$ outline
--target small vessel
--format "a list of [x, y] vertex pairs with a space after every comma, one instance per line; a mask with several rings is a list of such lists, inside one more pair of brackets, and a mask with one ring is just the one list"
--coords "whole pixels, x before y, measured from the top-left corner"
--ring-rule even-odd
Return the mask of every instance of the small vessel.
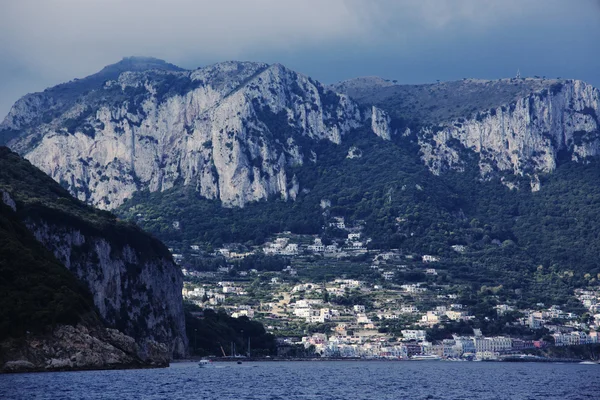
[[587, 365], [598, 365], [598, 363], [597, 362], [589, 361], [583, 361], [578, 364]]
[[207, 368], [212, 367], [214, 366], [211, 360], [207, 359], [202, 359], [198, 362], [198, 366], [201, 368]]
[[410, 359], [410, 360], [421, 361], [437, 361], [441, 360], [441, 357], [436, 355], [413, 355]]

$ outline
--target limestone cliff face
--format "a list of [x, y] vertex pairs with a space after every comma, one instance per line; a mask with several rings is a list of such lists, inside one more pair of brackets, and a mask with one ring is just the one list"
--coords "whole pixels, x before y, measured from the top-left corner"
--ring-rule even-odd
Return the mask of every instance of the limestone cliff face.
[[109, 326], [115, 327], [124, 333], [135, 338], [139, 347], [138, 354], [144, 359], [149, 357], [158, 343], [163, 344], [166, 352], [163, 357], [182, 357], [186, 355], [187, 341], [185, 334], [185, 324], [181, 291], [183, 284], [183, 277], [181, 271], [170, 259], [153, 257], [148, 258], [128, 244], [118, 245], [109, 238], [88, 234], [67, 225], [39, 220], [30, 219], [25, 221], [28, 228], [43, 245], [54, 253], [55, 257], [89, 287], [96, 307]]
[[102, 321], [106, 326], [117, 329], [135, 340], [137, 357], [145, 361], [185, 356], [187, 348], [182, 294], [183, 276], [180, 268], [174, 263], [168, 250], [161, 242], [132, 225], [121, 222], [111, 213], [95, 209], [74, 198], [48, 176], [5, 147], [0, 147], [0, 202], [6, 205], [3, 209], [26, 230], [40, 243], [54, 255], [56, 264], [61, 268], [65, 267], [85, 285]]
[[382, 110], [361, 108], [347, 96], [329, 91], [316, 81], [276, 64], [226, 62], [192, 71], [166, 70], [125, 71], [74, 97], [70, 103], [63, 99], [58, 112], [39, 116], [40, 109], [57, 100], [47, 93], [29, 95], [17, 103], [0, 128], [6, 137], [12, 137], [8, 145], [66, 187], [79, 199], [105, 209], [116, 207], [138, 190], [162, 191], [180, 184], [193, 186], [203, 197], [219, 199], [227, 206], [239, 206], [274, 195], [293, 200], [299, 189], [299, 181], [287, 173], [288, 166], [310, 162], [310, 153], [306, 154], [300, 142], [304, 140], [328, 140], [338, 144], [350, 130], [364, 126], [371, 127], [375, 134], [387, 139], [391, 136], [389, 119]]
[[580, 81], [551, 81], [545, 88], [506, 104], [485, 111], [479, 112], [469, 118], [459, 118], [438, 126], [423, 128], [418, 135], [423, 160], [436, 175], [449, 168], [461, 169], [464, 161], [461, 156], [461, 145], [479, 155], [479, 164], [482, 177], [487, 178], [501, 173], [507, 173], [530, 177], [533, 191], [539, 189], [538, 173], [551, 172], [561, 160], [585, 161], [589, 157], [600, 155], [600, 95], [597, 89]]

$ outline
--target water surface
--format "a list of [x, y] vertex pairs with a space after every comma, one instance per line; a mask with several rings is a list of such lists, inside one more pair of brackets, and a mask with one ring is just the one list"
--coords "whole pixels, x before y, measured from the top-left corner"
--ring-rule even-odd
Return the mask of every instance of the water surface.
[[5, 400], [20, 399], [165, 399], [187, 400], [196, 399], [325, 399], [330, 400], [345, 399], [435, 399], [454, 400], [485, 399], [600, 399], [600, 365], [529, 363], [405, 362], [388, 362], [333, 361], [329, 362], [261, 362], [237, 364], [233, 363], [217, 363], [215, 368], [198, 368], [196, 363], [176, 363], [165, 369], [139, 370], [66, 372], [0, 375], [0, 398]]

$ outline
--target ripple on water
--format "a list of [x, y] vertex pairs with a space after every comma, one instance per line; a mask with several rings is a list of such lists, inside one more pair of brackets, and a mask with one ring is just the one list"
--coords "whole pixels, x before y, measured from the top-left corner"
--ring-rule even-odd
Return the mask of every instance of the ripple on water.
[[95, 371], [4, 375], [0, 376], [0, 398], [7, 400], [22, 399], [54, 399], [58, 398], [91, 400], [100, 399], [162, 399], [187, 400], [192, 399], [309, 400], [368, 399], [387, 400], [405, 399], [450, 400], [500, 399], [512, 400], [533, 399], [565, 400], [586, 399], [599, 399], [597, 383], [600, 367], [568, 364], [449, 363], [437, 362], [354, 362], [272, 362], [217, 365], [217, 368], [201, 369], [194, 363], [178, 363], [167, 369], [110, 371]]

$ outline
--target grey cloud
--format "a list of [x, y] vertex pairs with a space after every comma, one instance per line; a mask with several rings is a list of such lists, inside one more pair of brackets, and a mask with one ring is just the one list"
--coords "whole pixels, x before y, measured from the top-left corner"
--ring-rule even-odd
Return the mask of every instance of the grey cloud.
[[5, 115], [9, 107], [20, 95], [94, 72], [128, 55], [145, 55], [157, 57], [188, 68], [229, 59], [245, 59], [284, 63], [290, 67], [328, 82], [365, 74], [392, 77], [405, 82], [432, 81], [436, 79], [459, 79], [465, 76], [493, 78], [515, 73], [517, 67], [532, 75], [558, 75], [584, 79], [600, 85], [600, 56], [595, 49], [600, 38], [600, 9], [596, 0], [563, 1], [559, 0], [311, 0], [231, 0], [209, 1], [179, 0], [17, 0], [0, 2], [0, 114]]

